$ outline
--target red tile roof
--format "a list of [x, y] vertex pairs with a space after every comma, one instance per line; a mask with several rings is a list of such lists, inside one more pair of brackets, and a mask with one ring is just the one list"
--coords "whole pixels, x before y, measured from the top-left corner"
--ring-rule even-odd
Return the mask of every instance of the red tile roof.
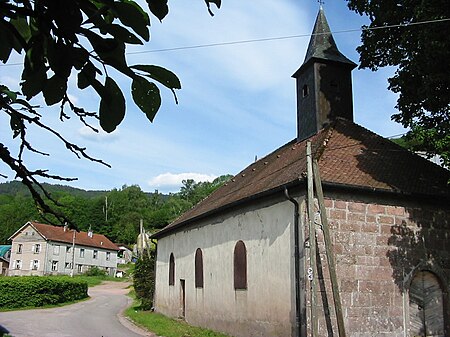
[[[72, 244], [73, 236], [73, 230], [65, 230], [63, 226], [55, 226], [34, 222], [28, 222], [47, 240], [68, 243]], [[104, 235], [100, 234], [93, 233], [92, 237], [89, 236], [87, 232], [76, 232], [75, 237], [75, 244], [83, 246], [95, 247], [103, 249], [119, 251], [119, 247], [117, 246], [106, 237]]]
[[153, 236], [157, 238], [198, 218], [240, 203], [255, 197], [278, 191], [284, 187], [304, 183], [306, 171], [306, 144], [308, 140], [312, 142], [313, 156], [318, 159], [321, 176], [323, 184], [341, 186], [396, 193], [405, 195], [436, 196], [450, 199], [450, 172], [443, 168], [352, 122], [339, 118], [335, 123], [306, 140], [299, 142], [293, 140], [270, 154], [247, 167], [226, 184]]

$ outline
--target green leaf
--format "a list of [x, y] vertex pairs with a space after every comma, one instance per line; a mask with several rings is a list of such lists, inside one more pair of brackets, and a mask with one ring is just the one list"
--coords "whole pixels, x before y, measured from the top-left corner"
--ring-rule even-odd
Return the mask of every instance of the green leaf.
[[15, 27], [18, 32], [22, 37], [25, 42], [28, 42], [31, 37], [31, 31], [26, 18], [18, 16], [17, 18], [10, 20], [11, 24]]
[[125, 43], [134, 44], [138, 44], [143, 45], [142, 41], [138, 38], [133, 33], [121, 26], [116, 24], [112, 24], [110, 25], [106, 25], [102, 27], [105, 30], [110, 34], [114, 36], [117, 39]]
[[67, 89], [67, 79], [56, 74], [46, 81], [46, 83], [43, 92], [46, 104], [51, 105], [55, 104], [61, 101], [66, 93]]
[[9, 88], [3, 85], [0, 85], [0, 93], [2, 93], [6, 95], [12, 102], [16, 101], [17, 97], [17, 93], [10, 90], [9, 89]]
[[153, 83], [148, 81], [144, 78], [139, 76], [135, 76], [132, 83], [132, 95], [133, 99], [136, 104], [146, 115], [149, 120], [153, 122], [155, 116], [160, 107], [161, 103], [161, 99], [159, 90], [157, 86]]
[[151, 23], [147, 14], [136, 2], [128, 0], [124, 0], [123, 2], [114, 2], [114, 8], [116, 9], [119, 20], [126, 26], [131, 28], [146, 41], [149, 41], [150, 37], [148, 27]]
[[83, 32], [90, 42], [98, 56], [106, 63], [114, 67], [118, 70], [126, 74], [131, 75], [127, 66], [125, 56], [125, 44], [122, 42], [109, 37], [105, 39], [94, 33], [84, 28]]
[[28, 58], [25, 61], [25, 68], [22, 74], [22, 78], [24, 81], [20, 84], [22, 89], [22, 93], [26, 96], [27, 99], [30, 99], [42, 91], [44, 87], [47, 77], [45, 68], [42, 66], [36, 69], [36, 68], [33, 69], [29, 64]]
[[168, 0], [147, 0], [147, 3], [150, 10], [160, 21], [162, 21], [169, 11], [168, 5], [167, 4]]
[[207, 6], [209, 12], [211, 16], [214, 16], [214, 14], [210, 8], [210, 3], [214, 3], [216, 6], [216, 7], [220, 9], [221, 5], [221, 0], [205, 0], [205, 2]]
[[125, 99], [120, 89], [116, 83], [111, 77], [106, 77], [105, 85], [101, 99], [100, 104], [99, 112], [100, 124], [103, 130], [109, 133], [114, 131], [116, 128], [122, 121], [125, 115]]
[[13, 38], [12, 34], [9, 29], [6, 28], [0, 20], [0, 42], [1, 40], [0, 47], [0, 59], [3, 63], [7, 62], [11, 53], [13, 46]]
[[170, 89], [181, 89], [181, 84], [179, 78], [172, 72], [162, 67], [153, 65], [135, 65], [130, 67], [131, 68], [145, 72], [147, 76], [157, 81], [163, 85]]
[[20, 118], [19, 119], [18, 114], [14, 113], [12, 115], [11, 113], [10, 123], [10, 127], [13, 132], [13, 138], [16, 138], [20, 133], [22, 125]]

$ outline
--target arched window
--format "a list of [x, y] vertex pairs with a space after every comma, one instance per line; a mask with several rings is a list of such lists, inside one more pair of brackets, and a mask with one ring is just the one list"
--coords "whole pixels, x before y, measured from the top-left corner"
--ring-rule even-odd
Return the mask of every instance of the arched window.
[[199, 247], [196, 251], [195, 256], [195, 287], [198, 288], [203, 288], [204, 281], [203, 280], [203, 260], [202, 251]]
[[246, 249], [245, 245], [243, 241], [238, 241], [235, 246], [234, 253], [234, 289], [247, 289], [247, 258]]
[[422, 270], [416, 273], [410, 284], [409, 295], [409, 316], [411, 336], [444, 336], [445, 334], [443, 292], [439, 281], [435, 274], [431, 272]]
[[175, 283], [175, 261], [173, 253], [170, 254], [169, 263], [169, 285], [174, 285]]

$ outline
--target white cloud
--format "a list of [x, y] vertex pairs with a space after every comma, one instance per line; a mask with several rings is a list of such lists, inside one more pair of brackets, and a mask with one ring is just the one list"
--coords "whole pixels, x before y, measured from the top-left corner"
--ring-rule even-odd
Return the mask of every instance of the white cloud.
[[163, 173], [149, 180], [148, 183], [152, 188], [158, 189], [177, 190], [182, 186], [182, 181], [185, 180], [191, 179], [197, 182], [213, 181], [218, 176], [214, 175], [211, 175], [199, 173], [181, 173], [177, 174], [169, 173]]

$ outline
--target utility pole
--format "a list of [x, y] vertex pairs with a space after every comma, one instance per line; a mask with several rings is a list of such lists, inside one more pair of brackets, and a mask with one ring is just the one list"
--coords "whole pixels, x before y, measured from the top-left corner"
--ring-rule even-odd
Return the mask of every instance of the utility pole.
[[333, 251], [332, 250], [332, 245], [325, 205], [323, 192], [318, 163], [315, 158], [313, 163], [314, 179], [320, 212], [323, 233], [324, 235], [324, 240], [329, 270], [336, 316], [338, 328], [339, 337], [346, 337], [343, 314], [339, 290], [338, 286], [336, 269]]
[[311, 142], [307, 141], [307, 152], [306, 156], [307, 160], [307, 184], [308, 196], [307, 201], [308, 209], [309, 231], [310, 259], [310, 266], [308, 270], [308, 276], [311, 286], [310, 292], [311, 298], [311, 336], [316, 337], [318, 332], [317, 302], [316, 293], [317, 286], [316, 264], [316, 236], [314, 216], [314, 193], [313, 178], [312, 157]]
[[109, 197], [105, 196], [105, 205], [104, 209], [105, 217], [105, 222], [109, 221], [108, 220], [108, 198]]
[[70, 277], [72, 277], [74, 276], [75, 260], [75, 247], [76, 231], [77, 230], [73, 229], [72, 247], [72, 266], [71, 270]]

